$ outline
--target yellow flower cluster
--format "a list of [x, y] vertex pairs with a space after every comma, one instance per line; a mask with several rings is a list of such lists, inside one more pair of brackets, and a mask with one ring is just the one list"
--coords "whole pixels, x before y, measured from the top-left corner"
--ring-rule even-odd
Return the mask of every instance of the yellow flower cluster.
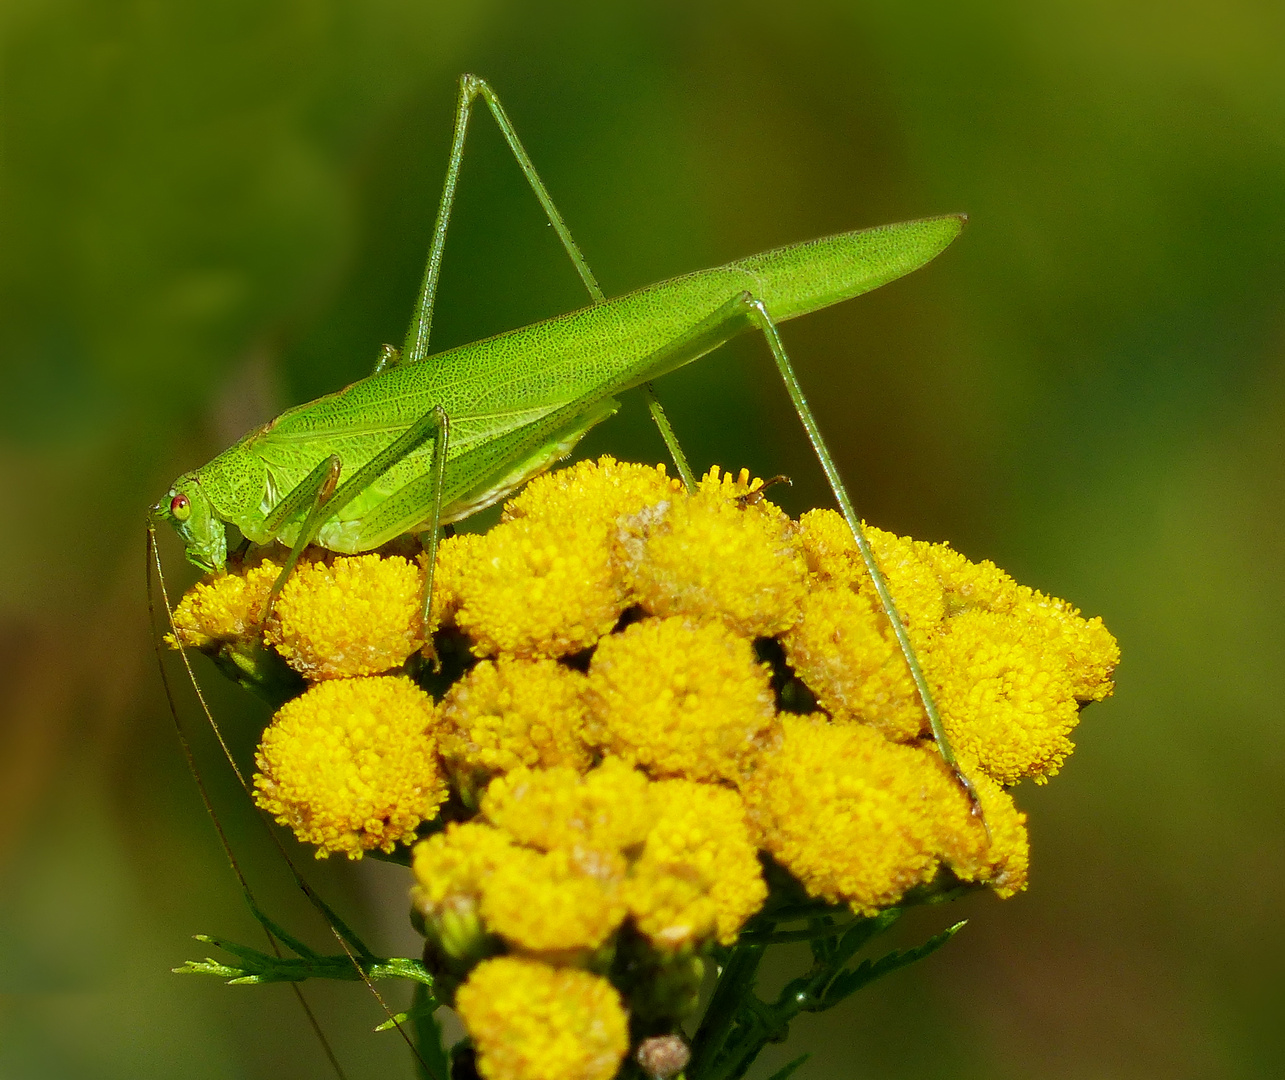
[[869, 725], [834, 723], [811, 717], [786, 717], [779, 745], [766, 755], [742, 790], [764, 847], [815, 896], [848, 903], [857, 913], [871, 914], [896, 902], [912, 887], [930, 882], [944, 861], [961, 881], [987, 880], [1001, 897], [1024, 887], [1029, 850], [1023, 815], [1017, 812], [1008, 793], [984, 776], [976, 777], [986, 824], [973, 813], [969, 800], [939, 756], [930, 747], [894, 743]]
[[[255, 800], [281, 824], [290, 826], [300, 840], [314, 844], [318, 859], [337, 852], [354, 859], [373, 849], [388, 852], [415, 839], [418, 826], [434, 817], [448, 793], [437, 745], [440, 712], [430, 696], [407, 677], [387, 675], [425, 645], [422, 623], [423, 575], [416, 564], [402, 557], [371, 554], [347, 558], [320, 555], [301, 561], [278, 596], [265, 625], [260, 624], [263, 606], [284, 562], [264, 559], [196, 586], [181, 601], [173, 615], [175, 635], [182, 644], [214, 651], [227, 642], [246, 641], [270, 646], [310, 683], [308, 690], [277, 711], [256, 752]], [[435, 618], [446, 602], [442, 595], [434, 600]]]
[[481, 661], [454, 684], [443, 698], [441, 748], [443, 759], [466, 803], [476, 806], [476, 795], [492, 777], [520, 766], [568, 766], [583, 772], [591, 765], [591, 752], [584, 738], [588, 717], [585, 674], [550, 659], [526, 660], [510, 657]]
[[[925, 544], [868, 527], [867, 533], [934, 690], [952, 747], [989, 777], [1008, 786], [1027, 776], [1039, 783], [1056, 773], [1073, 747], [1068, 734], [1077, 725], [1081, 705], [1109, 696], [1119, 649], [1100, 619], [1084, 620], [1071, 605], [1018, 584], [990, 562], [972, 563], [945, 544]], [[799, 621], [782, 638], [788, 660], [835, 720], [870, 723], [895, 741], [910, 741], [927, 734], [927, 721], [847, 524], [833, 511], [819, 510], [805, 514], [800, 523], [804, 551], [818, 587], [809, 594]]]
[[[690, 494], [658, 468], [600, 459], [533, 480], [487, 534], [454, 536], [439, 545], [431, 620], [422, 627], [423, 566], [400, 555], [310, 555], [284, 588], [264, 628], [258, 618], [280, 564], [266, 559], [196, 588], [174, 613], [177, 639], [212, 651], [238, 640], [273, 649], [312, 684], [279, 711], [259, 750], [259, 802], [325, 855], [413, 845], [413, 911], [446, 994], [453, 992], [486, 1080], [612, 1076], [627, 1050], [627, 1011], [680, 1018], [699, 982], [699, 956], [714, 942], [730, 944], [768, 898], [761, 860], [769, 856], [810, 894], [864, 914], [961, 882], [985, 885], [1005, 897], [1025, 886], [1029, 854], [1025, 820], [1006, 789], [1026, 776], [1042, 782], [1063, 764], [1082, 705], [1108, 696], [1119, 651], [1100, 621], [1017, 583], [990, 563], [972, 563], [948, 547], [866, 530], [983, 812], [981, 817], [937, 750], [908, 668], [846, 522], [829, 510], [792, 520], [765, 497], [761, 482], [713, 469]], [[672, 999], [644, 1004], [614, 973], [613, 956], [641, 947], [666, 971]]]
[[261, 634], [259, 621], [271, 587], [285, 564], [265, 557], [240, 568], [240, 572], [223, 575], [198, 583], [182, 597], [172, 614], [174, 633], [165, 639], [172, 647], [183, 646], [204, 650], [224, 642], [243, 640]]
[[[760, 908], [767, 894], [741, 797], [731, 789], [685, 780], [652, 781], [618, 757], [610, 757], [585, 774], [565, 766], [542, 769], [518, 768], [494, 780], [487, 789], [478, 818], [430, 837], [415, 847], [415, 907], [427, 934], [450, 959], [468, 959], [487, 947], [477, 936], [483, 932], [498, 936], [510, 951], [565, 963], [588, 962], [631, 916], [638, 931], [658, 949], [690, 948], [716, 938], [730, 944], [745, 921]], [[465, 919], [474, 936], [462, 934]]]
[[588, 686], [596, 724], [593, 741], [605, 750], [645, 767], [656, 776], [683, 776], [696, 780], [736, 780], [747, 769], [775, 719], [775, 706], [767, 668], [756, 660], [750, 639], [735, 634], [719, 621], [696, 622], [682, 616], [644, 620], [600, 641], [590, 666]]
[[749, 496], [748, 476], [720, 475], [715, 469], [689, 498], [671, 499], [621, 523], [625, 578], [632, 584], [633, 597], [650, 615], [680, 615], [703, 620], [714, 616], [743, 637], [774, 636], [792, 625], [807, 589], [807, 567], [795, 536], [796, 526], [779, 508], [764, 499]]
[[502, 522], [483, 536], [460, 536], [441, 547], [435, 578], [452, 598], [453, 623], [472, 638], [476, 656], [558, 657], [588, 649], [612, 629], [633, 598], [629, 583], [616, 566], [616, 522], [622, 517], [673, 501], [682, 485], [666, 476], [663, 467], [649, 469], [604, 459], [598, 463], [587, 462], [537, 480], [507, 505]]
[[308, 561], [298, 565], [276, 601], [266, 627], [266, 640], [297, 670], [310, 680], [376, 674], [399, 667], [424, 644], [422, 621], [423, 576], [415, 564], [400, 556], [383, 557], [367, 555], [350, 558]]

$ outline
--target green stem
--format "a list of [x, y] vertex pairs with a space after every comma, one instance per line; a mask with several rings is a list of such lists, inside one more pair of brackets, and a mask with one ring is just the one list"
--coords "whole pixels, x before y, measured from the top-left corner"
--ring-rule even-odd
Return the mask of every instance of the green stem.
[[764, 945], [744, 944], [735, 946], [721, 972], [711, 1001], [692, 1044], [692, 1057], [686, 1073], [689, 1080], [699, 1080], [709, 1072], [720, 1055], [731, 1031], [745, 998], [751, 991], [764, 950]]

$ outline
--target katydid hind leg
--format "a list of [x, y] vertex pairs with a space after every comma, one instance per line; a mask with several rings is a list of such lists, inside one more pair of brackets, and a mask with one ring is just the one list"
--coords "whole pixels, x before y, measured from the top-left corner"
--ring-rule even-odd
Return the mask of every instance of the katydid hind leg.
[[[478, 91], [485, 99], [498, 125], [518, 164], [545, 212], [548, 221], [555, 231], [594, 303], [603, 302], [605, 296], [579, 247], [575, 242], [565, 221], [537, 172], [496, 94], [483, 80], [476, 80]], [[694, 487], [694, 479], [686, 457], [651, 384], [647, 382], [644, 386], [644, 395], [651, 415], [686, 487], [690, 490]]]
[[[453, 138], [423, 283], [403, 351], [393, 358], [382, 352], [375, 372], [400, 362], [415, 363], [427, 358], [436, 291], [442, 263], [445, 240], [459, 178], [468, 124], [476, 97], [483, 99], [512, 154], [582, 281], [593, 303], [602, 302], [605, 296], [565, 221], [534, 166], [498, 96], [485, 80], [470, 74], [461, 75]], [[643, 390], [649, 411], [684, 483], [690, 491], [694, 486], [693, 475], [686, 457], [650, 383]]]
[[764, 335], [785, 387], [857, 546], [882, 608], [891, 625], [919, 696], [940, 754], [969, 798], [974, 814], [984, 819], [975, 787], [962, 770], [952, 749], [930, 686], [901, 615], [828, 447], [803, 393], [776, 326], [762, 301], [746, 292], [741, 299], [746, 317]]
[[471, 74], [463, 74], [460, 79], [451, 149], [436, 218], [424, 277], [402, 353], [404, 363], [419, 363], [427, 357], [437, 285], [439, 280], [445, 241], [461, 170], [465, 140], [474, 102], [479, 96], [484, 100], [499, 129], [594, 302], [604, 300], [604, 295], [539, 176], [495, 92], [483, 79]]
[[851, 531], [880, 602], [897, 639], [929, 721], [930, 728], [943, 759], [969, 797], [974, 813], [982, 816], [975, 789], [961, 769], [951, 747], [929, 685], [905, 626], [825, 441], [804, 396], [777, 329], [763, 302], [747, 290], [730, 298], [704, 320], [637, 367], [631, 385], [637, 385], [672, 370], [708, 352], [748, 329], [755, 329], [763, 333], [796, 412], [803, 425], [844, 518]]

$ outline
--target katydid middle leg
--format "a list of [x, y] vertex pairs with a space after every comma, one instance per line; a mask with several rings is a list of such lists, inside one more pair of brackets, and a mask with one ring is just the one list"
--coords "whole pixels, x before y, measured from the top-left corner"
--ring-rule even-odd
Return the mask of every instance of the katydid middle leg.
[[[451, 150], [436, 219], [424, 278], [404, 347], [400, 353], [382, 351], [375, 371], [399, 363], [417, 363], [427, 358], [437, 288], [443, 256], [445, 240], [461, 169], [467, 129], [474, 102], [479, 96], [486, 104], [517, 163], [574, 266], [593, 303], [603, 302], [605, 295], [528, 155], [497, 95], [486, 81], [472, 74], [463, 74], [460, 80]], [[694, 488], [694, 478], [684, 453], [649, 381], [642, 387], [648, 407], [685, 486], [690, 490]]]

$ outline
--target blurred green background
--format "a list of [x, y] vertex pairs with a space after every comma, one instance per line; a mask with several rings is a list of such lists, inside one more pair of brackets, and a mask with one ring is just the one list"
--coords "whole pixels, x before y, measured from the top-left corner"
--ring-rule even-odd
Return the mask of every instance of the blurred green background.
[[[959, 209], [972, 215], [965, 237], [931, 267], [872, 296], [788, 325], [785, 340], [864, 515], [883, 527], [953, 544], [1105, 619], [1125, 650], [1116, 698], [1085, 713], [1077, 754], [1049, 787], [1017, 792], [1031, 818], [1035, 864], [1030, 892], [1002, 905], [982, 896], [914, 920], [922, 936], [959, 914], [973, 921], [946, 951], [812, 1023], [761, 1061], [758, 1076], [812, 1045], [802, 1078], [1241, 1078], [1285, 1076], [1282, 646], [1285, 374], [1285, 10], [1277, 1], [903, 4], [883, 1], [569, 3], [252, 0], [171, 4], [100, 0], [7, 0], [0, 9], [0, 1077], [321, 1077], [327, 1068], [288, 991], [171, 976], [169, 967], [207, 951], [187, 936], [201, 930], [254, 941], [251, 924], [178, 751], [151, 654], [143, 582], [143, 515], [172, 479], [276, 412], [366, 374], [381, 342], [402, 340], [448, 149], [456, 76], [468, 69], [491, 79], [608, 293], [816, 234]], [[472, 135], [434, 326], [439, 349], [582, 304], [578, 283], [488, 120]], [[790, 510], [826, 502], [820, 477], [760, 341], [746, 338], [658, 387], [694, 460], [791, 474]], [[360, 985], [314, 995], [351, 1078], [410, 1076], [408, 1057]], [[317, 865], [319, 885], [388, 952], [412, 951], [402, 870]], [[272, 911], [326, 946], [204, 739], [197, 740], [216, 801]], [[586, 440], [585, 451], [660, 461], [663, 451], [637, 400]], [[244, 751], [261, 716], [209, 676], [213, 701]], [[175, 585], [191, 580], [167, 537]]]

